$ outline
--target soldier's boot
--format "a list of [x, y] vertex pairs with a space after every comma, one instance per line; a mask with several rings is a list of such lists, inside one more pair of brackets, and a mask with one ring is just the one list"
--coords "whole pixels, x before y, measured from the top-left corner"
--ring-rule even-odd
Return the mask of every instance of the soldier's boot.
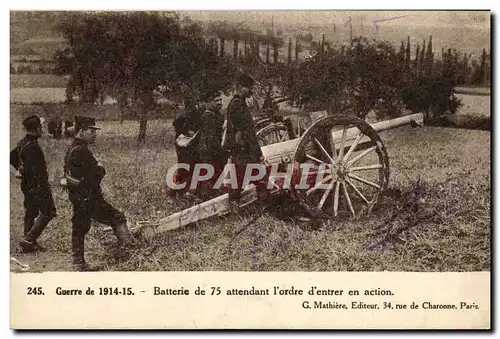
[[27, 218], [24, 221], [24, 232], [23, 236], [26, 237], [26, 236], [29, 232], [33, 226], [34, 224], [35, 219]]
[[25, 253], [37, 251], [45, 251], [46, 249], [41, 246], [36, 242], [38, 238], [44, 230], [52, 218], [42, 215], [40, 215], [34, 222], [33, 226], [28, 232], [22, 240], [21, 239], [20, 245]]
[[[26, 236], [32, 228], [34, 224], [35, 220], [36, 219], [26, 219], [24, 223], [24, 237], [26, 237]], [[37, 251], [44, 252], [46, 251], [46, 248], [43, 247], [35, 240], [33, 248], [33, 251]]]
[[128, 227], [126, 223], [120, 223], [114, 228], [115, 234], [118, 240], [119, 244], [119, 246], [125, 248], [129, 248], [133, 247], [134, 243], [134, 242]]
[[115, 225], [114, 231], [116, 236], [118, 240], [119, 248], [119, 256], [123, 259], [128, 257], [133, 247], [135, 246], [134, 241], [131, 235], [127, 225], [126, 223], [121, 223], [116, 226]]
[[75, 270], [85, 272], [94, 271], [98, 271], [99, 267], [90, 265], [86, 262], [84, 254], [84, 246], [85, 242], [84, 235], [78, 235], [72, 234], [72, 249], [73, 265]]

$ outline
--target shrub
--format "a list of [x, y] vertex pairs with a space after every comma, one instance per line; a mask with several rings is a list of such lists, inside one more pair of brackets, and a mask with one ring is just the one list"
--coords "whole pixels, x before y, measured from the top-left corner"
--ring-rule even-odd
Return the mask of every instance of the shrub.
[[352, 114], [364, 118], [373, 108], [381, 115], [398, 115], [402, 107], [401, 98], [401, 87], [404, 71], [404, 62], [401, 62], [393, 46], [385, 42], [369, 41], [365, 39], [355, 40], [352, 47], [347, 49], [343, 46], [330, 48], [322, 54], [318, 54], [311, 61], [300, 64], [297, 74], [297, 93], [310, 107], [327, 109], [331, 113]]
[[450, 113], [454, 114], [462, 105], [461, 100], [454, 95], [453, 91], [454, 85], [450, 78], [444, 77], [443, 74], [436, 72], [436, 73], [410, 81], [404, 88], [402, 94], [403, 101], [408, 109], [409, 109], [413, 112], [424, 112], [428, 113], [429, 117], [435, 117], [446, 113]]

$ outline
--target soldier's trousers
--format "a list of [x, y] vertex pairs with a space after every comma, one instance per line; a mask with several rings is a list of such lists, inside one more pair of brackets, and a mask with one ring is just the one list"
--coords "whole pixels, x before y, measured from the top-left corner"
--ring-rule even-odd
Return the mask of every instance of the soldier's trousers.
[[[237, 188], [229, 190], [229, 199], [232, 201], [239, 201], [242, 192], [244, 188], [243, 185], [246, 170], [248, 165], [253, 164], [260, 164], [260, 159], [257, 157], [244, 154], [233, 153], [231, 157], [233, 165], [234, 163], [237, 180]], [[251, 182], [257, 186], [258, 191], [262, 191], [266, 189], [265, 182], [261, 180], [256, 182]], [[257, 174], [257, 172], [254, 168], [252, 174]]]
[[[218, 190], [214, 190], [214, 186], [222, 173], [227, 160], [224, 156], [219, 156], [211, 157], [207, 155], [200, 155], [200, 164], [207, 164], [213, 166], [214, 170], [214, 175], [210, 179], [200, 182], [198, 186], [194, 191], [198, 192], [203, 200], [207, 200], [213, 196]], [[207, 175], [207, 171], [203, 168], [200, 172], [200, 176], [204, 176]]]
[[105, 200], [101, 194], [95, 194], [90, 197], [86, 197], [70, 192], [69, 194], [69, 198], [73, 206], [72, 229], [72, 238], [73, 260], [75, 264], [85, 264], [84, 253], [85, 236], [89, 232], [91, 225], [91, 220], [94, 220], [102, 224], [110, 226], [116, 231], [118, 227], [126, 223], [126, 218], [124, 214]]
[[24, 205], [25, 209], [24, 224], [24, 236], [27, 236], [34, 226], [35, 224], [35, 219], [38, 217], [37, 227], [32, 232], [30, 241], [35, 241], [50, 221], [57, 215], [53, 197], [50, 188], [34, 189], [21, 188], [24, 195]]

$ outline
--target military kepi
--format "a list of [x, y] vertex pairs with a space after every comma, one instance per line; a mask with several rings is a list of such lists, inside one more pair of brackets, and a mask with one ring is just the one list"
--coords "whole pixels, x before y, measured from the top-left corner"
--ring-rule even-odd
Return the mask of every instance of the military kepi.
[[77, 132], [82, 129], [100, 129], [100, 128], [96, 126], [96, 120], [93, 118], [79, 116], [75, 116], [75, 132]]
[[37, 129], [42, 123], [41, 119], [37, 116], [35, 115], [25, 118], [22, 123], [24, 127], [27, 131], [33, 131]]

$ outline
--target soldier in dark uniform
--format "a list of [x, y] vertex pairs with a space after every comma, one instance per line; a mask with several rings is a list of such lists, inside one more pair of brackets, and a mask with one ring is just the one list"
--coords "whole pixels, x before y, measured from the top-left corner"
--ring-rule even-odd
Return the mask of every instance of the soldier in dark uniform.
[[[180, 134], [191, 137], [200, 129], [201, 123], [201, 116], [202, 112], [196, 99], [192, 95], [187, 95], [184, 101], [184, 111], [174, 119], [173, 124], [175, 132], [175, 138], [178, 138]], [[178, 169], [174, 177], [174, 183], [180, 184], [186, 181], [186, 188], [188, 188], [190, 184], [190, 180], [192, 173], [192, 168], [198, 159], [197, 147], [195, 145], [186, 147], [180, 147], [175, 145], [178, 160], [176, 161], [179, 163], [186, 163], [190, 165], [190, 170]], [[177, 192], [167, 191], [170, 193], [179, 193]]]
[[72, 243], [73, 263], [78, 270], [86, 271], [97, 270], [87, 264], [84, 257], [84, 249], [85, 237], [91, 226], [91, 219], [112, 227], [118, 239], [120, 247], [124, 249], [132, 245], [132, 239], [127, 226], [125, 215], [105, 200], [101, 190], [100, 184], [106, 173], [105, 167], [99, 164], [87, 145], [95, 143], [96, 133], [95, 119], [83, 117], [75, 117], [75, 137], [74, 141], [66, 153], [64, 171], [67, 181], [67, 187], [69, 198], [73, 206], [72, 229]]
[[64, 136], [67, 137], [73, 137], [74, 135], [74, 122], [69, 120], [65, 120], [64, 125]]
[[232, 163], [234, 163], [236, 169], [238, 189], [229, 191], [229, 196], [231, 205], [231, 209], [236, 210], [243, 189], [242, 185], [247, 164], [255, 163], [262, 163], [264, 159], [261, 150], [257, 137], [252, 117], [249, 109], [246, 103], [246, 99], [252, 95], [252, 89], [254, 82], [252, 78], [242, 73], [237, 80], [237, 92], [233, 97], [230, 102], [227, 109], [227, 123], [231, 138], [229, 149]]
[[25, 197], [24, 202], [25, 211], [24, 224], [24, 237], [20, 243], [20, 245], [25, 252], [40, 251], [46, 250], [38, 244], [37, 240], [50, 221], [56, 216], [56, 209], [50, 186], [48, 180], [48, 173], [44, 154], [37, 141], [42, 134], [42, 123], [40, 118], [36, 116], [30, 116], [23, 121], [23, 125], [27, 132], [27, 134], [10, 153], [10, 164], [16, 169], [18, 174], [16, 176], [21, 178], [21, 189]]
[[199, 162], [212, 165], [215, 171], [212, 179], [201, 182], [201, 186], [199, 192], [202, 200], [208, 200], [213, 194], [213, 186], [223, 170], [228, 158], [227, 152], [222, 149], [221, 144], [224, 120], [224, 117], [221, 113], [222, 103], [222, 99], [219, 92], [216, 91], [212, 93], [207, 93], [204, 99], [207, 103], [207, 107], [201, 117], [200, 137], [198, 145]]
[[63, 131], [63, 123], [61, 119], [57, 116], [53, 116], [48, 119], [48, 127], [47, 129], [49, 134], [53, 136], [56, 139], [60, 139], [62, 135]]
[[262, 108], [264, 110], [278, 110], [279, 108], [275, 102], [273, 101], [272, 94], [272, 89], [273, 89], [272, 85], [269, 85], [267, 90], [266, 95]]

